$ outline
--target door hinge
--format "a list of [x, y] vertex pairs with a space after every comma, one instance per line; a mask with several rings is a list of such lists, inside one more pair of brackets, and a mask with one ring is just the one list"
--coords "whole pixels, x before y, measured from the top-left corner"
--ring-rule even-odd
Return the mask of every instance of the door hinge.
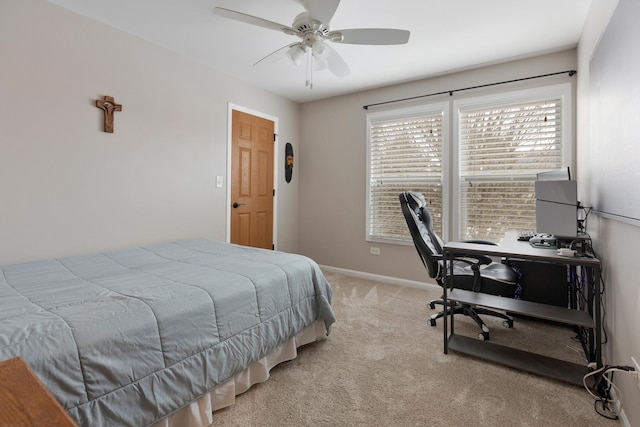
[[277, 134], [274, 133], [273, 137], [273, 141], [275, 142], [277, 137]]
[[273, 189], [273, 196], [275, 196], [275, 189]]
[[276, 245], [272, 244], [272, 250], [275, 250], [275, 246]]

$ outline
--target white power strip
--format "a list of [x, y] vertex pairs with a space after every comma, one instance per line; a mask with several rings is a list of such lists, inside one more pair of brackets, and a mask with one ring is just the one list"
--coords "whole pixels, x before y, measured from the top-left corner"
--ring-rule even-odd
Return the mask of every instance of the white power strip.
[[577, 253], [577, 251], [567, 248], [559, 248], [561, 249], [557, 249], [557, 254], [561, 256], [570, 257], [575, 257]]

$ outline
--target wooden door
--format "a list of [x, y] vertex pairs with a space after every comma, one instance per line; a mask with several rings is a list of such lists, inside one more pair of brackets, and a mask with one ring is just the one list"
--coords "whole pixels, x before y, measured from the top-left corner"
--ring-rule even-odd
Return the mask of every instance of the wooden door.
[[232, 110], [232, 141], [230, 242], [260, 248], [273, 249], [273, 210], [274, 188], [274, 122], [234, 110]]

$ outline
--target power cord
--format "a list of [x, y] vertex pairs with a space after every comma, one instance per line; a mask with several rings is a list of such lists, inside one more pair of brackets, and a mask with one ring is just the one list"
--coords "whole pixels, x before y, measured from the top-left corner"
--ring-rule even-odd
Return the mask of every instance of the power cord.
[[579, 231], [584, 232], [586, 232], [587, 226], [587, 220], [589, 215], [592, 210], [592, 207], [587, 207], [583, 206], [579, 201], [577, 206], [578, 210], [581, 210], [584, 215], [583, 219], [578, 219], [578, 227]]
[[[583, 385], [590, 395], [596, 399], [594, 402], [594, 410], [600, 415], [605, 418], [613, 420], [619, 419], [618, 412], [622, 410], [623, 404], [621, 394], [613, 382], [613, 376], [615, 372], [622, 372], [637, 378], [639, 374], [634, 367], [628, 366], [614, 366], [606, 365], [587, 374], [583, 377]], [[611, 390], [614, 390], [619, 402], [619, 408], [615, 408], [616, 401], [611, 398]], [[587, 379], [594, 376], [594, 385], [591, 389], [587, 384]]]

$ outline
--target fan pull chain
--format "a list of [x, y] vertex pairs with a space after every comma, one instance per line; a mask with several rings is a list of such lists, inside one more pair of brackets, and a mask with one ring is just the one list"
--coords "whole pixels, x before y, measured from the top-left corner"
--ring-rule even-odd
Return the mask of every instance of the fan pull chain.
[[308, 50], [305, 50], [306, 56], [305, 54], [305, 59], [306, 65], [305, 63], [306, 69], [306, 79], [305, 86], [309, 88], [310, 82], [309, 63], [309, 54]]
[[307, 65], [306, 63], [307, 69], [307, 79], [305, 85], [306, 86], [310, 88], [308, 89], [313, 89], [313, 56], [311, 50], [312, 49], [307, 49]]

